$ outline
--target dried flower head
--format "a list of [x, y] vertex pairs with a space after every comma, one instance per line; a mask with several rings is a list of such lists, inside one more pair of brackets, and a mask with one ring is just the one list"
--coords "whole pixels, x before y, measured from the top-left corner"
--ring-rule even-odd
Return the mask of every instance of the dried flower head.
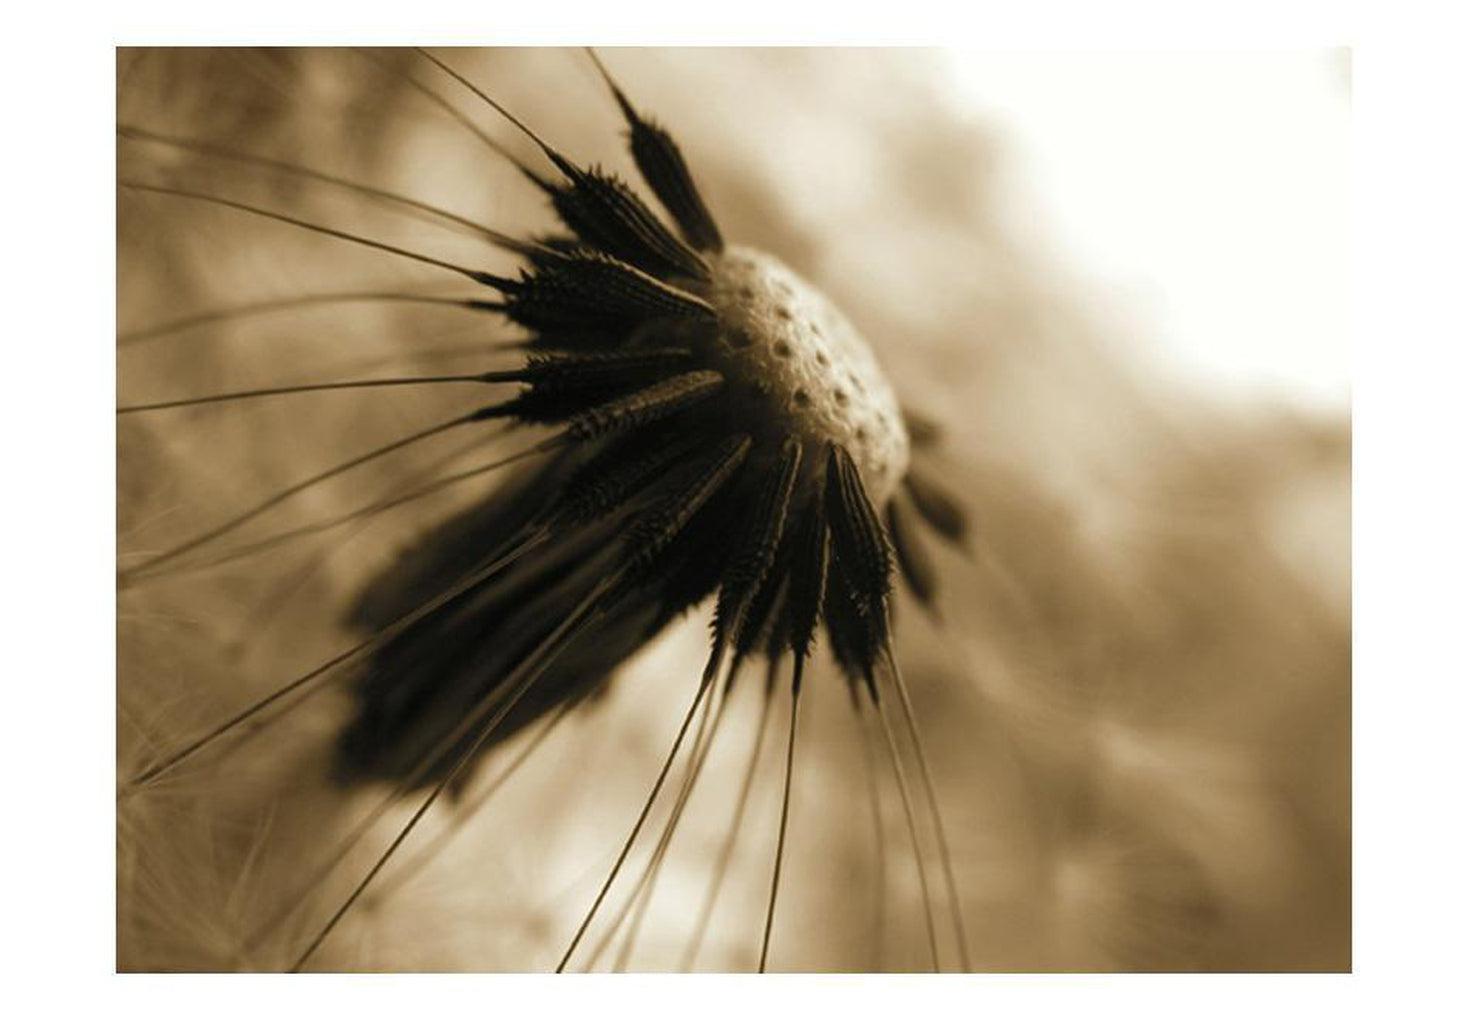
[[[641, 826], [700, 707], [725, 693], [750, 658], [792, 661], [791, 694], [798, 700], [806, 660], [823, 634], [856, 697], [884, 710], [883, 690], [897, 691], [913, 740], [917, 732], [892, 648], [890, 603], [894, 565], [921, 602], [932, 604], [938, 581], [916, 531], [921, 520], [947, 541], [962, 541], [965, 523], [957, 502], [911, 464], [936, 437], [932, 424], [906, 416], [869, 345], [829, 299], [771, 254], [727, 243], [671, 133], [647, 118], [602, 68], [624, 121], [633, 160], [671, 226], [614, 174], [579, 163], [541, 138], [437, 55], [421, 57], [487, 102], [536, 143], [548, 166], [516, 165], [550, 203], [560, 227], [537, 237], [478, 230], [522, 261], [513, 276], [453, 263], [207, 192], [141, 181], [123, 181], [130, 189], [219, 204], [436, 266], [485, 288], [465, 305], [497, 313], [523, 330], [524, 362], [516, 368], [449, 376], [343, 380], [130, 405], [125, 413], [333, 389], [412, 385], [519, 385], [518, 393], [435, 424], [301, 480], [205, 531], [126, 567], [119, 576], [125, 587], [259, 550], [263, 543], [220, 551], [219, 544], [265, 511], [333, 477], [446, 432], [488, 429], [503, 421], [550, 430], [512, 454], [326, 523], [333, 526], [514, 463], [518, 473], [484, 501], [428, 534], [360, 594], [351, 619], [368, 637], [132, 776], [127, 792], [148, 786], [261, 718], [344, 674], [351, 675], [356, 711], [336, 743], [334, 773], [342, 784], [382, 782], [427, 793], [408, 825], [293, 962], [303, 967], [437, 798], [462, 783], [480, 755], [589, 696], [619, 664], [674, 619], [708, 598], [716, 601], [709, 659], [668, 760], [614, 867], [559, 962], [569, 965]], [[128, 126], [126, 138], [201, 148], [199, 144]], [[891, 729], [886, 729], [911, 826], [917, 827]], [[962, 964], [968, 962], [950, 870], [946, 875]], [[780, 873], [778, 852], [764, 941], [767, 953]], [[786, 808], [797, 727], [792, 712], [786, 763]], [[918, 746], [940, 844], [943, 832]], [[930, 913], [927, 929], [936, 966], [939, 945]]]

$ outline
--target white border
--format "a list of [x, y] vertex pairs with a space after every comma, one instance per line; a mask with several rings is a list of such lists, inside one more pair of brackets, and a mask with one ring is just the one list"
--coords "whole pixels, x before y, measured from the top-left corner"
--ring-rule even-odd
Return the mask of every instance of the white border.
[[[6, 735], [4, 966], [20, 978], [8, 997], [19, 1014], [52, 1013], [51, 1002], [111, 1016], [200, 1014], [258, 1019], [266, 1007], [298, 1015], [394, 1016], [467, 1010], [539, 1016], [577, 1009], [745, 1016], [750, 1007], [884, 1015], [943, 1006], [983, 1014], [1149, 1015], [1372, 1015], [1464, 1000], [1455, 982], [1464, 914], [1461, 791], [1465, 669], [1456, 638], [1464, 618], [1463, 372], [1465, 239], [1461, 32], [1431, 18], [1432, 4], [1379, 6], [1363, 20], [1333, 3], [1030, 3], [960, 15], [955, 4], [905, 2], [886, 10], [746, 1], [707, 13], [700, 4], [555, 3], [358, 3], [267, 0], [220, 6], [178, 1], [129, 4], [125, 16], [93, 5], [12, 9], [4, 64], [7, 294], [13, 313], [4, 343], [8, 515]], [[667, 978], [252, 978], [111, 976], [112, 954], [113, 387], [112, 44], [226, 42], [318, 43], [356, 41], [925, 44], [1012, 48], [1356, 45], [1357, 208], [1356, 779], [1356, 977]]]

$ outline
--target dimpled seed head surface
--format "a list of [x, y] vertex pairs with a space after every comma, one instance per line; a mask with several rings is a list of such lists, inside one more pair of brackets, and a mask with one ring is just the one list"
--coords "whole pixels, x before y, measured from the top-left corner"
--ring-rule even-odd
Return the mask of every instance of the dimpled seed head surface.
[[748, 248], [734, 247], [712, 260], [714, 285], [710, 299], [721, 322], [715, 352], [727, 377], [764, 403], [757, 411], [775, 426], [817, 443], [843, 444], [853, 457], [874, 504], [880, 506], [890, 498], [908, 467], [909, 441], [893, 391], [867, 343], [828, 298], [771, 255]]

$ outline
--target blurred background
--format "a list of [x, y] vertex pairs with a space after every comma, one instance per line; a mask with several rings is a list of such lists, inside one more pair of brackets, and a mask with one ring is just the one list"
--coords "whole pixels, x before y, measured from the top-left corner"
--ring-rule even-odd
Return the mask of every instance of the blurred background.
[[[831, 295], [872, 342], [907, 405], [946, 427], [936, 467], [967, 504], [974, 537], [967, 555], [932, 545], [944, 579], [940, 622], [901, 602], [898, 638], [948, 823], [973, 960], [980, 970], [1342, 970], [1350, 967], [1350, 416], [1345, 332], [1349, 63], [1344, 52], [1034, 54], [899, 50], [609, 50], [601, 55], [635, 102], [674, 131], [727, 238], [772, 251]], [[460, 827], [430, 862], [391, 873], [322, 948], [316, 967], [373, 970], [553, 968], [635, 816], [697, 680], [707, 632], [702, 617], [671, 628], [550, 737], [481, 811], [464, 810], [502, 764], [492, 761], [458, 803], [436, 809], [415, 842]], [[340, 290], [467, 294], [430, 270], [198, 202], [119, 192], [119, 401], [385, 372], [481, 366], [503, 326], [460, 310], [381, 302], [299, 307], [152, 336], [150, 326], [237, 305]], [[348, 706], [332, 689], [262, 734], [119, 805], [119, 968], [272, 969], [286, 966], [412, 809], [397, 808], [329, 879], [315, 872], [383, 791], [341, 792], [325, 780], [326, 749]], [[398, 190], [510, 232], [545, 229], [550, 213], [524, 180], [401, 77], [408, 67], [527, 160], [535, 150], [482, 106], [403, 51], [119, 50], [119, 123], [219, 143]], [[271, 554], [119, 593], [119, 772], [123, 775], [344, 647], [350, 600], [416, 536], [475, 497], [472, 489]], [[823, 654], [808, 685], [773, 970], [924, 970], [928, 961], [912, 848], [890, 787], [877, 840], [868, 808], [864, 737]], [[119, 545], [124, 561], [199, 530], [316, 469], [449, 415], [475, 398], [379, 390], [119, 419]], [[679, 969], [686, 960], [758, 724], [760, 677], [743, 682], [662, 870], [635, 942], [608, 936], [598, 968]], [[155, 144], [118, 139], [120, 176], [204, 189], [494, 270], [510, 264], [489, 248], [324, 186]], [[631, 172], [617, 112], [584, 53], [567, 50], [445, 51], [445, 56], [573, 158]], [[696, 970], [746, 970], [756, 963], [778, 812], [779, 739], [768, 739]], [[469, 454], [446, 444], [374, 465], [285, 509], [276, 526], [330, 517]], [[600, 945], [667, 815], [660, 806], [586, 945]]]

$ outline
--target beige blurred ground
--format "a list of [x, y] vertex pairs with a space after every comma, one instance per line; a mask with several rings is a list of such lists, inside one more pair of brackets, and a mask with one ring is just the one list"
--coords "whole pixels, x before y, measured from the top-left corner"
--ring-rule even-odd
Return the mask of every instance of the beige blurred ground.
[[[1156, 375], [1032, 245], [1017, 243], [999, 184], [1015, 158], [1004, 137], [962, 104], [938, 56], [920, 51], [608, 51], [630, 94], [677, 132], [728, 238], [770, 249], [829, 291], [873, 341], [907, 403], [949, 426], [939, 468], [968, 504], [977, 536], [971, 557], [938, 551], [946, 584], [941, 628], [903, 604], [899, 640], [940, 784], [976, 967], [986, 970], [1337, 970], [1350, 968], [1350, 433], [1347, 418]], [[688, 621], [627, 666], [606, 698], [574, 717], [431, 867], [351, 917], [316, 960], [325, 968], [520, 970], [551, 968], [615, 852], [675, 728], [702, 660], [703, 621]], [[373, 797], [343, 800], [320, 777], [323, 750], [344, 705], [328, 694], [281, 726], [119, 808], [119, 968], [280, 968], [350, 883], [349, 867], [260, 947], [239, 937], [279, 908]], [[530, 188], [455, 125], [360, 56], [345, 52], [120, 52], [119, 120], [225, 142], [395, 188], [512, 231], [550, 222]], [[290, 554], [119, 596], [121, 771], [241, 706], [344, 645], [336, 615], [358, 585], [455, 500]], [[154, 550], [313, 470], [463, 408], [474, 395], [344, 394], [119, 421], [119, 549]], [[822, 662], [804, 710], [794, 820], [773, 963], [786, 970], [924, 969], [925, 954], [911, 853], [889, 790], [885, 932], [874, 937], [876, 887], [860, 738], [833, 670]], [[313, 291], [407, 287], [464, 294], [432, 271], [181, 200], [119, 194], [119, 327], [123, 332], [198, 310]], [[502, 331], [462, 312], [362, 305], [279, 314], [121, 349], [118, 394], [126, 401], [360, 373], [482, 363], [464, 346]], [[754, 681], [741, 694], [661, 878], [630, 967], [676, 968], [724, 831], [757, 711]], [[453, 59], [573, 157], [627, 169], [614, 110], [584, 56], [564, 51], [458, 53]], [[504, 264], [480, 246], [310, 185], [120, 142], [123, 175], [187, 182], [450, 257]], [[750, 969], [756, 959], [777, 807], [773, 739], [699, 968]], [[281, 521], [303, 521], [369, 500], [453, 449], [449, 442], [303, 498]], [[510, 129], [486, 115], [482, 124], [529, 155]]]

